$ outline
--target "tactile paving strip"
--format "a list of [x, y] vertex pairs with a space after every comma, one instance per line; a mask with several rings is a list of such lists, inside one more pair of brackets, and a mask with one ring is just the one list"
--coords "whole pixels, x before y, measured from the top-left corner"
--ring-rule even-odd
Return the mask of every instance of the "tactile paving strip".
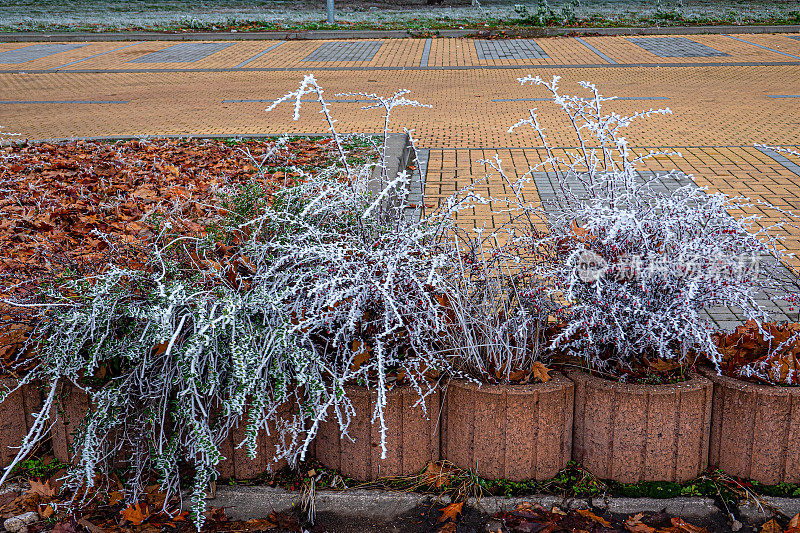
[[546, 59], [549, 57], [539, 44], [531, 39], [516, 39], [512, 40], [474, 40], [477, 55], [479, 60], [510, 59]]
[[628, 41], [641, 47], [659, 57], [705, 57], [730, 56], [727, 53], [721, 52], [703, 44], [696, 42], [684, 37], [641, 37], [637, 38], [627, 38]]
[[129, 63], [186, 63], [195, 62], [205, 58], [217, 52], [233, 45], [235, 43], [190, 43], [186, 42], [173, 45], [166, 48], [129, 61]]
[[21, 48], [0, 53], [0, 63], [8, 64], [17, 63], [23, 63], [43, 58], [52, 55], [82, 47], [87, 46], [87, 43], [56, 43], [52, 44], [39, 44], [27, 46]]
[[301, 61], [371, 61], [380, 48], [383, 42], [373, 41], [360, 41], [358, 42], [327, 42], [321, 45]]

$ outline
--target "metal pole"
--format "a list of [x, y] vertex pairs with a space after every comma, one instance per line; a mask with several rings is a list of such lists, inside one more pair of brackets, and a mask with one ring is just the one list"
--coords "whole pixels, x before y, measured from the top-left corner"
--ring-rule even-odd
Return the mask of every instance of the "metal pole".
[[334, 22], [334, 0], [327, 0], [327, 24], [333, 24]]

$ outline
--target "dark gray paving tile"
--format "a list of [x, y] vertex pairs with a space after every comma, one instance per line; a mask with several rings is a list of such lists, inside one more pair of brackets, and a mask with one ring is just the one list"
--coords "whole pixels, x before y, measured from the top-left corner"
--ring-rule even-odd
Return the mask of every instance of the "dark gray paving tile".
[[318, 62], [327, 61], [370, 61], [381, 47], [382, 43], [377, 41], [357, 41], [353, 42], [328, 42], [321, 45], [302, 60]]
[[636, 37], [626, 39], [659, 57], [704, 57], [729, 56], [729, 54], [722, 52], [716, 50], [703, 44], [693, 41], [685, 37]]
[[205, 58], [221, 50], [233, 45], [233, 43], [203, 43], [187, 42], [173, 45], [166, 48], [129, 61], [129, 63], [186, 63], [195, 62]]
[[78, 48], [88, 45], [84, 43], [54, 43], [52, 44], [42, 44], [32, 45], [21, 48], [0, 53], [0, 63], [7, 64], [13, 64], [22, 63], [39, 59], [52, 55], [72, 50]]
[[526, 59], [545, 59], [549, 57], [542, 48], [533, 39], [514, 39], [510, 40], [474, 40], [477, 55], [479, 60], [508, 59], [513, 59], [517, 60]]

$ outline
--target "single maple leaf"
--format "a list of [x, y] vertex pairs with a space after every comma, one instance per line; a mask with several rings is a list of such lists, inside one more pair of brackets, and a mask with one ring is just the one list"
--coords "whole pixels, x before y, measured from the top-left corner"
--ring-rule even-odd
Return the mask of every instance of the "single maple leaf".
[[27, 492], [30, 494], [37, 494], [44, 497], [55, 497], [55, 490], [50, 485], [49, 479], [43, 483], [40, 481], [32, 480], [28, 480], [31, 487]]
[[443, 508], [439, 510], [443, 513], [437, 520], [437, 522], [444, 522], [448, 520], [455, 522], [459, 519], [458, 518], [462, 512], [464, 501], [460, 502], [452, 503]]
[[598, 523], [606, 527], [611, 527], [610, 522], [599, 516], [598, 516], [589, 510], [580, 509], [576, 512], [585, 518]]
[[654, 533], [656, 529], [645, 524], [641, 521], [643, 517], [643, 513], [639, 513], [634, 516], [630, 517], [626, 520], [624, 524], [626, 529], [631, 533]]
[[537, 361], [532, 364], [531, 369], [531, 377], [533, 380], [537, 380], [542, 383], [548, 382], [551, 378], [549, 371], [550, 371], [542, 362]]
[[146, 504], [142, 505], [136, 503], [134, 504], [129, 504], [126, 508], [121, 511], [122, 518], [129, 522], [130, 522], [134, 525], [141, 525], [150, 516], [150, 512]]
[[761, 533], [783, 533], [783, 530], [773, 518], [763, 525], [761, 529]]

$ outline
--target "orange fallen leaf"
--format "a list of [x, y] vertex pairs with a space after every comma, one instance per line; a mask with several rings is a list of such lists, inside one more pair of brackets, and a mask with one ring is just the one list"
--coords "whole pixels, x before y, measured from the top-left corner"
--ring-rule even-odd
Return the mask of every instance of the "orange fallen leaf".
[[630, 517], [626, 520], [624, 524], [627, 530], [631, 533], [655, 533], [655, 528], [649, 526], [641, 522], [643, 517], [643, 513], [639, 513], [634, 516]]
[[670, 533], [709, 533], [707, 529], [702, 527], [697, 526], [687, 523], [680, 518], [674, 517], [671, 519], [672, 527], [665, 530]]
[[115, 505], [123, 500], [123, 495], [121, 491], [113, 491], [108, 493], [108, 504], [112, 506]]
[[788, 523], [786, 533], [800, 533], [800, 514], [796, 514]]
[[464, 503], [462, 500], [462, 502], [452, 503], [439, 510], [443, 513], [437, 520], [437, 522], [444, 522], [449, 519], [455, 523], [462, 512], [462, 510]]
[[761, 529], [761, 533], [783, 533], [783, 530], [773, 518], [763, 525]]
[[50, 485], [49, 479], [43, 483], [39, 481], [33, 480], [28, 480], [31, 487], [27, 492], [30, 494], [37, 494], [44, 497], [55, 497], [55, 490]]
[[598, 516], [589, 510], [580, 509], [576, 512], [585, 518], [586, 518], [602, 525], [605, 527], [610, 527], [611, 523], [599, 516]]
[[126, 508], [121, 511], [122, 518], [129, 522], [130, 522], [134, 525], [141, 525], [150, 516], [150, 512], [146, 504], [143, 505], [137, 504], [129, 504]]
[[549, 369], [542, 363], [537, 361], [532, 364], [531, 369], [531, 377], [538, 381], [542, 383], [548, 382], [552, 378], [549, 374]]

